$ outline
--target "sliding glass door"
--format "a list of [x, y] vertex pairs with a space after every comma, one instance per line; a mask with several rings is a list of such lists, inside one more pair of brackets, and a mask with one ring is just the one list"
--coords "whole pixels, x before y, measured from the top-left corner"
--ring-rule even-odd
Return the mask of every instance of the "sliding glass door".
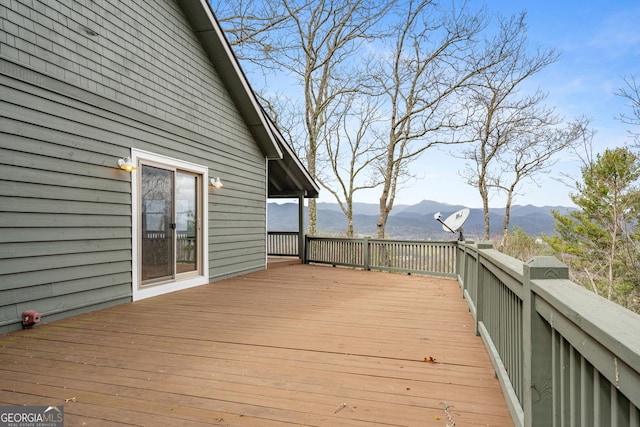
[[161, 165], [142, 162], [139, 169], [140, 177], [140, 217], [141, 242], [140, 246], [141, 258], [140, 266], [142, 286], [175, 280], [179, 276], [201, 273], [201, 261], [202, 241], [200, 221], [201, 213], [201, 203], [198, 196], [202, 185], [202, 175]]

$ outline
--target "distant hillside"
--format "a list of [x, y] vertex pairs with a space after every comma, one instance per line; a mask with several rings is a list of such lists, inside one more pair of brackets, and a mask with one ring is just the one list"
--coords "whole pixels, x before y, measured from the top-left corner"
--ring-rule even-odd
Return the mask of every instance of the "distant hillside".
[[[453, 205], [426, 200], [414, 205], [398, 205], [393, 208], [387, 224], [386, 230], [389, 237], [403, 239], [451, 239], [452, 233], [443, 231], [441, 224], [434, 220], [434, 214], [441, 211], [443, 219], [465, 206]], [[571, 209], [563, 206], [550, 206], [538, 207], [530, 205], [514, 205], [511, 210], [510, 227], [518, 226], [530, 235], [553, 234], [553, 218], [550, 211], [556, 210], [564, 214]], [[282, 204], [268, 203], [268, 231], [297, 231], [298, 206], [295, 202]], [[337, 203], [318, 203], [318, 231], [323, 234], [341, 235], [346, 231], [347, 220]], [[354, 205], [354, 232], [359, 235], [375, 236], [379, 209], [377, 204], [358, 203]], [[476, 239], [483, 235], [483, 216], [482, 209], [470, 209], [470, 215], [463, 228], [465, 238]], [[504, 218], [504, 209], [490, 209], [490, 221], [492, 233], [500, 234]], [[305, 209], [305, 227], [306, 225], [306, 207]]]

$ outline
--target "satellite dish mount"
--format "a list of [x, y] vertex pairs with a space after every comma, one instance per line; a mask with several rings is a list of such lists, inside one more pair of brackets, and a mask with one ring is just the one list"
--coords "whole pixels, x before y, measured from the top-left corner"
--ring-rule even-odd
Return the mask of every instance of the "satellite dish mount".
[[464, 208], [450, 215], [446, 220], [442, 221], [442, 216], [440, 212], [434, 214], [434, 219], [441, 223], [444, 231], [448, 231], [455, 234], [459, 232], [459, 242], [464, 240], [462, 227], [469, 215], [470, 211], [468, 208]]

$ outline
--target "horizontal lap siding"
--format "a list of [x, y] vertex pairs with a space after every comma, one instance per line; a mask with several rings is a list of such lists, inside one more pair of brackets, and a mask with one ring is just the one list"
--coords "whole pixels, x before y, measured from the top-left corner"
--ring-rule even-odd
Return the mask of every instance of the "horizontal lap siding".
[[0, 129], [0, 331], [14, 329], [23, 310], [35, 309], [51, 320], [80, 312], [129, 301], [131, 293], [131, 214], [130, 177], [113, 168], [114, 155], [122, 148], [96, 140], [86, 137], [97, 124], [78, 126], [74, 120], [76, 108], [51, 101], [60, 95], [49, 94], [47, 99], [39, 95], [47, 92], [4, 76], [0, 76], [2, 95]]
[[[210, 277], [214, 280], [225, 278], [237, 275], [239, 271], [254, 271], [264, 268], [266, 244], [266, 234], [265, 205], [260, 201], [245, 199], [239, 204], [232, 204], [229, 196], [222, 195], [219, 197], [215, 195], [209, 201], [218, 209], [209, 217], [210, 243]], [[248, 197], [245, 193], [242, 197]]]
[[68, 3], [23, 0], [0, 8], [0, 332], [17, 328], [22, 310], [37, 309], [49, 320], [131, 300], [131, 175], [116, 168], [116, 159], [127, 155], [132, 147], [207, 166], [211, 176], [220, 176], [225, 188], [209, 192], [209, 241], [210, 277], [214, 280], [264, 268], [265, 256], [266, 174], [264, 157], [178, 6], [173, 1], [80, 1]]

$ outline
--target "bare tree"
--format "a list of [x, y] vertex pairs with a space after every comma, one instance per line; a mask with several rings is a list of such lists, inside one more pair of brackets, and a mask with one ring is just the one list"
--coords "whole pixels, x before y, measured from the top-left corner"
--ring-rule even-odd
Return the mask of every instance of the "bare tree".
[[484, 58], [474, 62], [471, 54], [475, 45], [474, 40], [486, 25], [483, 11], [470, 11], [465, 3], [459, 8], [444, 9], [430, 0], [409, 0], [403, 8], [394, 32], [396, 36], [388, 55], [380, 57], [376, 66], [370, 68], [370, 72], [388, 107], [388, 133], [384, 156], [379, 165], [380, 174], [383, 178], [382, 190], [379, 200], [379, 218], [377, 222], [377, 237], [383, 238], [388, 217], [393, 207], [396, 194], [403, 182], [409, 175], [408, 165], [428, 149], [439, 144], [458, 143], [455, 131], [467, 122], [467, 113], [454, 101], [460, 92], [475, 74], [489, 66]]
[[[511, 199], [519, 182], [526, 176], [530, 177], [543, 166], [548, 157], [560, 148], [557, 143], [547, 148], [546, 153], [539, 153], [546, 142], [543, 136], [550, 129], [559, 124], [560, 120], [551, 109], [541, 105], [547, 96], [538, 90], [532, 95], [519, 95], [519, 89], [525, 80], [557, 60], [558, 56], [554, 50], [537, 49], [533, 54], [528, 54], [525, 17], [523, 13], [508, 19], [499, 19], [499, 31], [493, 39], [487, 41], [481, 56], [491, 58], [492, 66], [475, 76], [474, 84], [469, 87], [468, 108], [473, 114], [468, 128], [473, 145], [462, 152], [462, 157], [470, 161], [463, 174], [468, 184], [477, 188], [483, 204], [484, 220], [484, 239], [490, 239], [489, 202], [491, 189], [502, 188], [506, 190]], [[510, 170], [515, 174], [509, 184], [505, 184], [505, 171], [500, 165], [510, 163], [514, 166]]]
[[268, 67], [271, 63], [268, 59], [273, 50], [271, 40], [274, 33], [286, 29], [290, 24], [290, 15], [286, 9], [282, 0], [237, 0], [233, 1], [221, 0], [208, 0], [235, 53], [239, 59], [257, 64], [261, 67]]
[[502, 169], [496, 180], [495, 186], [506, 193], [505, 213], [502, 230], [503, 236], [502, 243], [506, 242], [509, 232], [510, 210], [520, 184], [527, 178], [535, 182], [538, 175], [549, 172], [550, 168], [557, 162], [556, 154], [568, 149], [572, 149], [581, 142], [587, 130], [588, 121], [584, 118], [580, 118], [562, 128], [550, 128], [553, 116], [544, 119], [547, 114], [552, 114], [551, 110], [543, 110], [538, 114], [534, 114], [539, 125], [529, 128], [529, 132], [519, 135], [519, 138], [506, 146], [507, 150], [506, 156], [501, 156]]
[[[309, 173], [325, 188], [335, 191], [323, 183], [321, 171], [327, 158], [322, 137], [331, 134], [324, 128], [332, 127], [336, 118], [328, 114], [344, 95], [358, 90], [361, 73], [357, 71], [357, 53], [364, 42], [383, 33], [379, 24], [396, 0], [319, 0], [315, 1], [301, 0], [240, 0], [236, 2], [225, 2], [218, 0], [210, 0], [233, 45], [237, 45], [240, 57], [259, 66], [266, 75], [277, 70], [277, 78], [291, 80], [290, 101], [274, 100], [273, 93], [262, 93], [263, 102], [271, 112], [276, 111], [270, 106], [297, 105], [296, 99], [303, 99], [301, 108], [280, 109], [274, 120], [285, 135], [293, 136], [292, 142], [301, 158], [305, 159]], [[308, 232], [313, 235], [317, 230], [317, 216], [315, 198], [309, 201]]]
[[[294, 0], [282, 0], [288, 16], [293, 24], [292, 30], [282, 35], [274, 45], [272, 58], [278, 66], [296, 79], [302, 86], [304, 101], [304, 125], [306, 132], [306, 139], [304, 155], [310, 175], [316, 179], [320, 176], [319, 153], [323, 146], [320, 138], [331, 117], [325, 113], [333, 109], [332, 105], [340, 101], [343, 95], [357, 91], [360, 84], [360, 74], [354, 66], [354, 57], [365, 41], [374, 38], [378, 30], [378, 24], [390, 7], [392, 0], [385, 2], [370, 0], [323, 0], [299, 4]], [[315, 199], [311, 199], [309, 202], [308, 231], [312, 235], [317, 233], [317, 215]], [[320, 178], [319, 183], [327, 188]], [[298, 110], [290, 114], [301, 114]]]
[[[631, 111], [631, 114], [621, 113], [617, 118], [624, 123], [636, 127], [640, 126], [640, 80], [640, 74], [636, 75], [631, 75], [627, 77], [623, 77], [623, 81], [624, 85], [615, 92], [616, 95], [620, 96], [626, 100]], [[640, 131], [634, 130], [630, 130], [629, 133], [635, 140], [636, 144], [640, 145]]]
[[325, 187], [335, 198], [347, 219], [347, 226], [346, 237], [354, 237], [353, 206], [355, 193], [360, 190], [376, 188], [382, 182], [378, 174], [371, 173], [381, 156], [380, 137], [376, 130], [376, 125], [383, 119], [378, 107], [375, 103], [375, 99], [354, 92], [345, 95], [343, 101], [327, 114], [340, 119], [333, 122], [333, 126], [324, 129], [328, 133], [323, 138], [331, 172], [331, 176], [322, 178]]

